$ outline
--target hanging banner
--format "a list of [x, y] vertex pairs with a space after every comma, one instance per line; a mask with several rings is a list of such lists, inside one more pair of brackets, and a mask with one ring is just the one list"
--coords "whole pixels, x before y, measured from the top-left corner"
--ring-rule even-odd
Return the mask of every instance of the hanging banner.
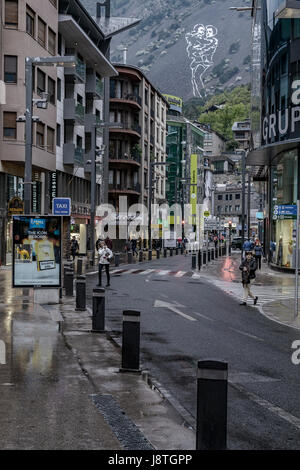
[[23, 216], [13, 216], [13, 287], [61, 287], [61, 218], [52, 216], [37, 217]]
[[198, 159], [197, 154], [192, 154], [191, 156], [190, 171], [191, 176], [190, 197], [191, 210], [192, 218], [192, 225], [196, 225], [197, 207], [197, 161]]

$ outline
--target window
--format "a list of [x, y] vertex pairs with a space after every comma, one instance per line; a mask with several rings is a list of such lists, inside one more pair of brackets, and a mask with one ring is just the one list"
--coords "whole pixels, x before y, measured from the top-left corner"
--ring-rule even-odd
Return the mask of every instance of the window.
[[60, 101], [61, 101], [62, 97], [61, 96], [62, 84], [61, 79], [58, 78], [57, 81], [57, 100]]
[[41, 93], [46, 91], [46, 74], [39, 69], [37, 71], [37, 92], [40, 96], [41, 94]]
[[56, 36], [55, 32], [48, 28], [48, 50], [51, 55], [55, 55], [56, 53]]
[[40, 18], [38, 18], [38, 41], [44, 48], [46, 45], [46, 23]]
[[17, 113], [13, 112], [4, 112], [3, 115], [3, 138], [7, 140], [13, 139], [17, 139], [16, 126]]
[[236, 205], [235, 207], [235, 211], [238, 212], [240, 211], [240, 205]]
[[36, 132], [36, 143], [37, 147], [39, 147], [43, 148], [44, 146], [44, 145], [45, 125], [41, 123], [37, 123]]
[[16, 56], [4, 56], [4, 77], [5, 83], [17, 83], [17, 77], [18, 57]]
[[54, 153], [55, 132], [53, 128], [47, 127], [47, 151], [53, 153]]
[[218, 195], [218, 200], [223, 200], [223, 195]]
[[57, 0], [49, 0], [52, 5], [56, 8], [57, 8]]
[[34, 37], [35, 35], [35, 14], [27, 5], [26, 16], [26, 32], [32, 36]]
[[235, 194], [235, 199], [240, 199], [240, 194]]
[[10, 28], [17, 29], [18, 27], [18, 0], [6, 0], [5, 3], [5, 26]]
[[61, 125], [59, 124], [57, 124], [56, 135], [56, 144], [59, 148], [61, 145]]
[[49, 77], [48, 78], [48, 84], [49, 102], [54, 105], [55, 105], [56, 100], [55, 99], [55, 87], [56, 89], [55, 81]]

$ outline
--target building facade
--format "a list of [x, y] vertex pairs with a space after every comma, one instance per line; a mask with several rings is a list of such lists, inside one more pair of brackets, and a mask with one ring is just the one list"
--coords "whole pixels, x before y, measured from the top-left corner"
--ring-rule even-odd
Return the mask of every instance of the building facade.
[[[282, 269], [291, 269], [295, 268], [296, 242], [296, 201], [300, 198], [299, 177], [300, 126], [299, 97], [300, 62], [300, 7], [299, 2], [294, 2], [287, 16], [286, 6], [282, 2], [279, 10], [279, 1], [253, 1], [253, 40], [254, 56], [257, 60], [258, 52], [257, 44], [260, 43], [260, 53], [261, 73], [255, 78], [260, 80], [260, 119], [257, 119], [257, 105], [254, 111], [254, 122], [260, 121], [259, 132], [256, 128], [256, 144], [248, 156], [247, 163], [253, 165], [257, 165], [259, 169], [258, 180], [266, 180], [268, 184], [267, 198], [264, 210], [266, 219], [267, 243], [266, 251], [272, 263]], [[257, 86], [254, 80], [253, 92], [254, 96], [254, 103], [257, 103]]]

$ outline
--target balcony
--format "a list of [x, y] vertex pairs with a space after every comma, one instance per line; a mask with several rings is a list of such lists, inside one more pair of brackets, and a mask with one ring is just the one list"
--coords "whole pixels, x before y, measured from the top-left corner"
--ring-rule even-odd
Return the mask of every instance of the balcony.
[[63, 162], [65, 165], [69, 165], [83, 167], [84, 165], [84, 149], [80, 147], [76, 147], [74, 143], [65, 143], [63, 147]]
[[74, 78], [77, 83], [85, 83], [86, 79], [86, 66], [81, 60], [77, 58], [76, 65], [75, 67], [66, 67], [65, 70], [65, 74], [66, 82], [74, 82]]
[[300, 9], [299, 0], [277, 0], [278, 7], [276, 11], [275, 10], [275, 15], [276, 19], [283, 18], [300, 18]]
[[130, 123], [129, 121], [125, 121], [121, 123], [120, 122], [120, 127], [116, 128], [110, 128], [110, 132], [121, 133], [129, 133], [138, 137], [141, 137], [141, 127], [136, 123]]
[[75, 102], [77, 101], [73, 98], [66, 98], [64, 101], [64, 120], [72, 121], [76, 123], [78, 125], [84, 125], [85, 117], [85, 109], [83, 105]]
[[101, 126], [102, 121], [101, 120], [97, 115], [91, 113], [89, 114], [85, 114], [84, 123], [86, 132], [92, 132], [93, 127], [96, 127], [96, 136], [99, 137], [103, 137], [103, 126]]
[[92, 95], [97, 99], [103, 99], [104, 97], [104, 88], [103, 81], [98, 78], [95, 73], [91, 73], [93, 74], [87, 74], [86, 79], [86, 93]]
[[134, 194], [139, 195], [141, 194], [141, 187], [140, 183], [137, 183], [130, 186], [127, 186], [119, 184], [109, 184], [109, 192], [112, 193]]
[[110, 155], [109, 157], [110, 163], [123, 163], [127, 164], [140, 166], [141, 162], [141, 157], [139, 153], [137, 152], [132, 151], [129, 155], [125, 153], [126, 154], [116, 155]]
[[142, 100], [140, 96], [133, 94], [126, 94], [120, 97], [115, 95], [115, 93], [112, 93], [110, 97], [111, 101], [117, 103], [125, 102], [128, 104], [132, 105], [141, 109], [142, 105]]

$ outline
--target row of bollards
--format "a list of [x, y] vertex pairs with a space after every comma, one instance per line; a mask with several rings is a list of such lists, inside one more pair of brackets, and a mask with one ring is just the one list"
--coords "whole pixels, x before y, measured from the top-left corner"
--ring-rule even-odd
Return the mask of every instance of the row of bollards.
[[[226, 256], [226, 243], [224, 243], [224, 244], [214, 248], [209, 248], [201, 250], [198, 250], [198, 254], [194, 253], [192, 255], [192, 269], [196, 269], [196, 265], [198, 260], [198, 270], [201, 270], [202, 267], [207, 265], [212, 261], [219, 258], [219, 257]], [[231, 246], [229, 246], [229, 256], [231, 253]]]
[[[162, 257], [167, 258], [168, 254], [168, 249], [169, 251], [169, 257], [173, 257], [174, 253], [176, 255], [180, 254], [184, 254], [184, 249], [183, 247], [179, 248], [178, 247], [176, 248], [172, 248], [157, 249], [155, 250], [156, 254], [156, 259], [160, 259]], [[133, 261], [133, 252], [129, 251], [127, 253], [127, 263], [132, 265]], [[115, 253], [114, 259], [115, 261], [115, 267], [119, 267], [120, 265], [120, 253]], [[145, 251], [141, 250], [138, 253], [138, 262], [143, 262], [144, 260], [144, 252]], [[152, 261], [153, 257], [153, 250], [149, 250], [145, 252], [148, 258], [148, 261]], [[77, 266], [77, 274], [82, 274], [82, 268], [78, 270], [78, 264], [79, 260], [78, 259]]]
[[[228, 374], [228, 363], [220, 361], [198, 361], [197, 374], [197, 403], [196, 426], [196, 450], [224, 450], [227, 446], [227, 404]], [[122, 347], [120, 372], [124, 373], [128, 372], [141, 373], [140, 364], [140, 312], [133, 310], [124, 310], [122, 326]], [[92, 333], [105, 333], [105, 288], [94, 288], [92, 300]], [[86, 276], [79, 275], [76, 280], [76, 311], [86, 311]], [[67, 264], [64, 268], [64, 284], [66, 296], [73, 296], [74, 268]], [[207, 253], [198, 251], [198, 263], [203, 263], [203, 256]], [[192, 254], [192, 265], [196, 267], [197, 255]], [[211, 254], [211, 260], [219, 254]]]

